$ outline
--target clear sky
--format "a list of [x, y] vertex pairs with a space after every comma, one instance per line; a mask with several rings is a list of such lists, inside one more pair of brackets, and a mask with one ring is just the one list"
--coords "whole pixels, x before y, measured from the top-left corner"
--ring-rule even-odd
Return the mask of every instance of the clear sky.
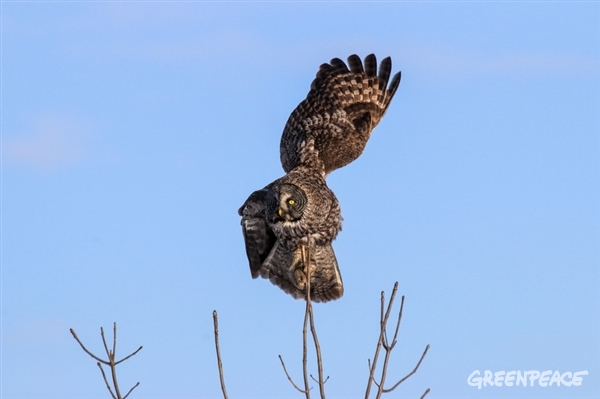
[[[212, 331], [212, 310], [219, 311], [222, 352], [227, 388], [231, 398], [300, 398], [285, 377], [276, 355], [282, 355], [292, 376], [300, 383], [303, 305], [264, 280], [250, 277], [237, 210], [251, 192], [282, 176], [278, 142], [289, 113], [306, 95], [320, 63], [354, 54], [392, 57], [394, 71], [402, 70], [402, 82], [387, 114], [358, 160], [328, 176], [328, 183], [340, 201], [345, 225], [334, 244], [346, 291], [337, 302], [314, 305], [330, 398], [364, 397], [368, 358], [372, 358], [378, 334], [379, 295], [399, 281], [399, 294], [406, 295], [403, 323], [387, 380], [397, 380], [411, 370], [428, 343], [432, 346], [419, 371], [388, 398], [417, 398], [430, 387], [430, 398], [596, 398], [600, 391], [600, 212], [599, 203], [600, 53], [600, 4], [593, 2], [329, 2], [12, 2], [2, 2], [2, 398], [109, 398], [95, 362], [82, 352], [68, 331], [72, 327], [93, 352], [103, 353], [98, 328], [119, 324], [118, 354], [125, 355], [142, 344], [145, 349], [118, 369], [122, 389], [141, 382], [130, 398], [213, 398], [221, 396]], [[580, 387], [472, 387], [466, 381], [473, 371], [589, 371]]]

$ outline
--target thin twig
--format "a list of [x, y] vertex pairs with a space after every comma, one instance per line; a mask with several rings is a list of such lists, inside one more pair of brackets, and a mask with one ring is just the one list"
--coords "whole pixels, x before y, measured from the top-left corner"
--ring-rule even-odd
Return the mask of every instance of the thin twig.
[[[117, 335], [116, 323], [115, 321], [113, 328], [113, 350], [109, 354], [109, 358], [112, 377], [113, 381], [113, 385], [115, 389], [115, 392], [118, 398], [122, 398], [118, 385], [116, 373], [115, 355]], [[104, 341], [104, 336], [102, 331], [102, 337]], [[104, 342], [105, 348], [106, 346], [106, 342]]]
[[[318, 379], [317, 381], [311, 373], [310, 375], [311, 379], [316, 382], [318, 383]], [[328, 375], [323, 382], [324, 385], [327, 381], [328, 381], [329, 377]]]
[[106, 353], [110, 360], [110, 352], [107, 346], [104, 334], [103, 328], [101, 326], [100, 328], [102, 341], [104, 346], [105, 350]]
[[[385, 354], [381, 376], [381, 379], [378, 385], [378, 391], [376, 399], [379, 399], [385, 391], [384, 389], [390, 357], [391, 357], [391, 353], [397, 341], [396, 340], [400, 325], [404, 302], [404, 295], [402, 298], [401, 305], [394, 335], [391, 345], [389, 343], [387, 337], [387, 325], [388, 319], [395, 297], [397, 291], [394, 290], [391, 297], [386, 313], [385, 323], [382, 325], [384, 340], [383, 347], [385, 351]], [[397, 286], [396, 282], [395, 289]]]
[[397, 337], [399, 330], [402, 318], [404, 302], [405, 300], [405, 296], [403, 295], [401, 299], [401, 304], [399, 312], [398, 318], [394, 335], [391, 346], [390, 347], [390, 351], [394, 347], [397, 341]]
[[[100, 331], [103, 345], [108, 357], [108, 361], [101, 359], [89, 351], [83, 344], [73, 329], [69, 329], [74, 338], [85, 352], [94, 359], [96, 360], [102, 374], [105, 383], [113, 399], [125, 399], [139, 384], [139, 382], [129, 390], [125, 397], [121, 396], [118, 384], [116, 372], [116, 365], [130, 358], [139, 352], [143, 347], [141, 346], [135, 351], [126, 357], [118, 361], [115, 361], [116, 353], [117, 332], [116, 323], [114, 323], [113, 332], [113, 349], [109, 351], [106, 341], [103, 328], [101, 326]], [[111, 371], [113, 387], [111, 388], [103, 368], [102, 369], [102, 364], [109, 366]]]
[[[390, 347], [388, 346], [387, 333], [387, 324], [396, 294], [397, 294], [398, 282], [396, 282], [393, 289], [385, 314], [384, 319], [381, 325], [381, 332], [384, 338], [384, 343], [383, 345], [386, 350]], [[383, 296], [382, 294], [382, 298], [383, 300]]]
[[365, 397], [365, 399], [368, 399], [370, 394], [371, 384], [374, 380], [374, 374], [375, 372], [379, 354], [382, 344], [382, 334], [380, 333], [374, 357], [372, 364], [371, 364], [369, 359], [369, 370], [370, 368], [369, 377]]
[[414, 374], [415, 374], [428, 351], [431, 345], [427, 345], [419, 361], [414, 369], [407, 375], [399, 381], [392, 387], [388, 389], [384, 389], [383, 392], [386, 393], [393, 391], [393, 390], [408, 378]]
[[378, 387], [378, 391], [376, 397], [376, 399], [380, 399], [380, 398], [384, 391], [385, 381], [387, 374], [387, 370], [391, 353], [391, 348], [386, 344], [388, 343], [384, 344], [385, 354], [381, 376], [381, 378], [379, 384], [375, 383]]
[[104, 371], [102, 367], [100, 362], [97, 362], [98, 367], [99, 367], [103, 377], [105, 383], [107, 388], [109, 391], [113, 399], [117, 399], [118, 398], [114, 395], [109, 383], [107, 379]]
[[[281, 355], [279, 355], [279, 358], [285, 373], [288, 379], [295, 389], [302, 393], [304, 393], [307, 399], [310, 399], [310, 388], [308, 379], [307, 352], [307, 326], [310, 318], [311, 324], [311, 333], [313, 330], [312, 307], [310, 294], [311, 290], [310, 283], [311, 279], [310, 272], [310, 256], [305, 245], [301, 244], [300, 248], [301, 250], [302, 261], [306, 268], [306, 276], [305, 293], [306, 305], [303, 326], [303, 354], [302, 358], [303, 372], [304, 389], [299, 388], [288, 373]], [[320, 351], [318, 351], [318, 358], [320, 358]], [[313, 337], [317, 336], [313, 332]]]
[[310, 326], [315, 346], [316, 353], [317, 359], [318, 373], [319, 381], [318, 381], [320, 392], [321, 399], [325, 399], [325, 395], [324, 386], [325, 382], [323, 378], [323, 372], [322, 359], [320, 347], [316, 331], [314, 324], [314, 317], [313, 312], [311, 306], [310, 313]]
[[283, 360], [280, 354], [279, 357], [279, 358], [282, 365], [284, 371], [288, 379], [291, 383], [299, 392], [304, 393], [305, 393], [305, 391], [301, 389], [296, 385], [287, 371]]
[[310, 391], [308, 379], [307, 362], [307, 325], [310, 313], [311, 304], [310, 297], [310, 265], [306, 262], [307, 258], [305, 251], [305, 246], [301, 244], [301, 251], [304, 264], [306, 268], [306, 275], [307, 281], [305, 286], [306, 292], [306, 307], [304, 320], [303, 327], [303, 376], [305, 389], [304, 391], [306, 399], [310, 399]]
[[129, 395], [135, 388], [139, 386], [140, 383], [138, 382], [137, 381], [136, 385], [133, 386], [123, 398], [124, 399], [126, 399]]
[[385, 297], [385, 292], [383, 291], [381, 291], [380, 300], [380, 326], [383, 324], [384, 318]]
[[386, 339], [386, 326], [387, 322], [394, 299], [397, 292], [398, 282], [396, 282], [392, 291], [387, 310], [384, 313], [385, 303], [385, 295], [384, 291], [381, 292], [380, 317], [380, 335], [377, 344], [375, 353], [372, 364], [370, 366], [370, 372], [365, 397], [365, 399], [368, 399], [370, 395], [371, 383], [375, 381], [374, 378], [374, 374], [377, 366], [378, 358], [381, 348], [384, 344], [384, 339]]
[[141, 350], [143, 349], [143, 346], [140, 346], [139, 348], [129, 355], [124, 358], [120, 360], [115, 362], [115, 365], [117, 365], [126, 360], [130, 358], [136, 354]]
[[218, 315], [215, 309], [213, 312], [214, 330], [215, 342], [218, 364], [218, 369], [220, 378], [221, 388], [223, 393], [224, 399], [228, 398], [227, 394], [224, 380], [223, 369], [221, 360], [219, 343], [218, 336]]
[[114, 322], [113, 329], [113, 348], [112, 352], [113, 354], [113, 358], [116, 354], [116, 350], [117, 336], [117, 327], [116, 322]]
[[84, 351], [93, 358], [99, 362], [108, 365], [110, 365], [110, 363], [102, 359], [101, 359], [90, 352], [83, 344], [79, 339], [74, 330], [71, 327], [70, 331], [74, 338], [79, 344]]
[[[426, 354], [430, 347], [428, 344], [419, 361], [413, 370], [389, 389], [384, 388], [387, 375], [388, 367], [392, 351], [397, 343], [397, 339], [401, 323], [405, 298], [403, 295], [402, 298], [394, 333], [391, 343], [387, 339], [387, 325], [395, 297], [397, 292], [398, 282], [395, 282], [387, 307], [384, 312], [385, 304], [385, 295], [383, 291], [381, 294], [380, 320], [380, 333], [373, 362], [368, 359], [368, 364], [370, 372], [365, 399], [369, 398], [371, 386], [372, 383], [376, 385], [378, 389], [376, 399], [379, 399], [383, 393], [388, 393], [392, 391], [408, 378], [416, 373]], [[383, 362], [380, 382], [375, 381], [374, 375], [377, 365], [379, 354], [382, 346], [386, 352]], [[422, 399], [430, 392], [428, 388], [421, 398]]]
[[[309, 312], [310, 324], [311, 331], [315, 347], [317, 359], [318, 373], [319, 381], [318, 381], [321, 399], [325, 399], [325, 396], [323, 374], [322, 358], [320, 346], [318, 339], [316, 330], [314, 324], [314, 314], [310, 298], [310, 291], [311, 290], [307, 289], [307, 307]], [[307, 277], [310, 284], [310, 248], [308, 245], [307, 250]]]

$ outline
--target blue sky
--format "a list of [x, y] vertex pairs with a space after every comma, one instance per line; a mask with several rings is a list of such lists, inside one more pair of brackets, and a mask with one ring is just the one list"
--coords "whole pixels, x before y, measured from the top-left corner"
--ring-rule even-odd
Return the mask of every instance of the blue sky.
[[[378, 334], [379, 295], [399, 281], [399, 294], [406, 295], [403, 323], [387, 381], [397, 380], [411, 370], [427, 344], [432, 346], [418, 373], [387, 397], [417, 397], [431, 387], [430, 398], [593, 398], [600, 392], [599, 156], [600, 100], [600, 5], [593, 2], [398, 2], [394, 3], [234, 2], [2, 2], [2, 398], [108, 398], [95, 362], [82, 352], [68, 332], [72, 327], [93, 352], [102, 353], [98, 327], [119, 323], [118, 353], [124, 355], [142, 345], [144, 349], [119, 369], [121, 389], [141, 381], [131, 398], [212, 398], [221, 396], [212, 333], [212, 310], [219, 311], [225, 377], [230, 398], [297, 398], [276, 357], [281, 353], [291, 374], [300, 382], [303, 306], [266, 281], [250, 279], [237, 210], [251, 192], [282, 176], [278, 142], [289, 113], [305, 96], [320, 64], [349, 54], [392, 56], [393, 71], [402, 70], [402, 82], [388, 112], [359, 160], [331, 174], [327, 181], [341, 203], [344, 227], [334, 244], [346, 290], [340, 301], [314, 305], [330, 398], [364, 397], [368, 358], [372, 358]], [[589, 371], [580, 387], [471, 387], [466, 378], [475, 370]]]

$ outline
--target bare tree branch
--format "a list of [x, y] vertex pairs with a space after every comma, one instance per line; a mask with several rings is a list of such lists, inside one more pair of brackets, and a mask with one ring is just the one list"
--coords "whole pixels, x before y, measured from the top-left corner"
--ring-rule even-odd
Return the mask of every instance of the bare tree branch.
[[133, 386], [123, 398], [124, 399], [126, 399], [133, 390], [138, 386], [139, 386], [139, 382], [137, 382], [136, 385]]
[[279, 357], [279, 358], [282, 365], [284, 371], [287, 377], [290, 382], [299, 392], [304, 393], [305, 393], [305, 391], [301, 389], [296, 385], [287, 371], [283, 360], [280, 354]]
[[[97, 361], [97, 364], [102, 374], [105, 383], [113, 399], [125, 399], [140, 383], [138, 382], [132, 387], [124, 397], [121, 396], [118, 385], [116, 370], [116, 365], [130, 358], [139, 352], [143, 347], [142, 345], [135, 351], [126, 357], [118, 361], [115, 361], [117, 336], [117, 330], [116, 323], [114, 323], [113, 330], [113, 351], [109, 350], [106, 341], [103, 329], [102, 327], [100, 328], [103, 345], [108, 357], [108, 361], [98, 357], [89, 351], [82, 343], [73, 329], [71, 327], [70, 331], [74, 338], [79, 344], [84, 351], [87, 354]], [[105, 373], [102, 367], [102, 363], [110, 367], [112, 379], [113, 387], [111, 388]]]
[[[314, 324], [314, 314], [311, 301], [310, 294], [310, 248], [309, 244], [306, 248], [306, 263], [305, 263], [307, 270], [307, 287], [306, 285], [307, 292], [306, 297], [307, 307], [307, 311], [309, 315], [311, 332], [313, 337], [313, 341], [315, 345], [316, 357], [317, 357], [318, 375], [319, 379], [318, 381], [321, 399], [325, 399], [325, 396], [323, 374], [322, 358], [320, 346], [318, 339], [316, 330]], [[310, 243], [310, 236], [308, 241]]]
[[305, 388], [304, 392], [306, 396], [306, 399], [310, 399], [310, 390], [308, 381], [307, 360], [307, 323], [311, 312], [310, 289], [310, 282], [311, 278], [310, 273], [310, 264], [306, 262], [309, 260], [305, 250], [307, 248], [303, 245], [301, 245], [301, 251], [304, 264], [306, 268], [306, 277], [307, 279], [305, 287], [306, 293], [306, 307], [304, 320], [303, 327], [303, 375]]
[[391, 308], [391, 304], [392, 304], [396, 294], [398, 286], [398, 282], [395, 282], [393, 290], [390, 299], [389, 304], [384, 317], [385, 299], [385, 292], [383, 291], [381, 292], [380, 319], [380, 334], [372, 364], [370, 366], [370, 372], [365, 397], [365, 399], [368, 399], [370, 395], [371, 383], [375, 381], [374, 376], [378, 361], [378, 357], [385, 338], [385, 329]]
[[391, 346], [390, 347], [390, 351], [394, 347], [397, 341], [397, 337], [399, 330], [402, 318], [403, 309], [405, 298], [404, 294], [401, 299], [401, 304], [395, 330], [394, 335]]
[[311, 305], [310, 312], [310, 326], [313, 339], [315, 345], [316, 355], [317, 357], [318, 375], [319, 380], [318, 381], [321, 399], [325, 399], [324, 385], [326, 381], [323, 377], [323, 371], [321, 350], [316, 331], [314, 324], [314, 316], [313, 311]]
[[125, 361], [133, 356], [139, 352], [143, 347], [144, 346], [140, 346], [139, 348], [129, 355], [122, 359], [116, 362], [115, 361], [115, 365], [121, 364], [120, 363]]
[[73, 336], [75, 339], [86, 353], [99, 362], [108, 365], [110, 365], [110, 363], [104, 360], [99, 358], [90, 352], [82, 343], [79, 339], [74, 330], [71, 327], [70, 331]]
[[213, 313], [214, 328], [215, 344], [217, 356], [218, 365], [218, 369], [220, 378], [221, 388], [223, 393], [224, 399], [228, 398], [225, 385], [223, 371], [222, 363], [220, 353], [219, 341], [218, 336], [218, 315], [216, 310], [214, 310]]
[[320, 395], [321, 399], [325, 399], [324, 385], [329, 377], [324, 380], [323, 375], [322, 356], [314, 321], [314, 316], [311, 299], [311, 278], [310, 255], [310, 236], [307, 236], [308, 245], [301, 244], [301, 251], [302, 261], [305, 266], [306, 274], [305, 295], [306, 305], [303, 326], [303, 357], [302, 361], [303, 367], [304, 390], [300, 389], [294, 382], [287, 371], [281, 355], [279, 357], [287, 377], [294, 387], [300, 392], [305, 394], [306, 399], [310, 399], [310, 389], [308, 377], [309, 377], [307, 362], [307, 325], [310, 323], [311, 332], [315, 346], [317, 360], [318, 374], [318, 381], [311, 374], [310, 377], [319, 384]]
[[373, 377], [372, 381], [379, 389], [380, 385]]
[[106, 377], [106, 375], [104, 371], [100, 362], [97, 362], [98, 367], [99, 367], [103, 377], [105, 383], [107, 388], [109, 391], [113, 399], [117, 399], [118, 398], [114, 395], [109, 383]]
[[110, 352], [107, 346], [104, 334], [104, 332], [102, 327], [100, 327], [102, 341], [105, 349], [105, 351], [107, 355], [110, 359]]
[[393, 391], [394, 389], [407, 379], [414, 374], [415, 374], [428, 351], [431, 345], [427, 345], [419, 361], [413, 370], [407, 375], [399, 381], [392, 387], [388, 389], [384, 389], [383, 392], [386, 393]]
[[[116, 321], [113, 328], [113, 351], [108, 352], [113, 384], [117, 397], [120, 399], [122, 398], [118, 385], [116, 376], [115, 357], [115, 353], [114, 349], [116, 349]], [[101, 327], [101, 333], [105, 348], [107, 346], [105, 341], [103, 331]]]
[[420, 398], [420, 399], [424, 399], [426, 396], [430, 391], [429, 387]]
[[116, 348], [117, 338], [116, 340], [117, 334], [117, 327], [116, 322], [114, 322], [113, 329], [113, 351], [112, 349], [113, 356], [113, 358], [115, 353], [116, 355]]
[[384, 392], [385, 381], [387, 374], [387, 370], [392, 350], [396, 343], [396, 339], [400, 324], [404, 303], [405, 296], [402, 296], [401, 306], [399, 313], [399, 317], [396, 326], [394, 337], [390, 346], [387, 337], [387, 323], [389, 316], [397, 290], [397, 282], [396, 282], [386, 313], [385, 322], [382, 326], [382, 331], [384, 339], [383, 346], [385, 351], [385, 355], [383, 363], [383, 367], [381, 377], [379, 384], [377, 384], [378, 388], [378, 392], [376, 398], [379, 399]]
[[[416, 367], [411, 372], [399, 381], [392, 387], [388, 389], [384, 389], [391, 353], [397, 342], [397, 338], [403, 313], [405, 297], [403, 295], [393, 338], [390, 344], [387, 335], [387, 325], [395, 297], [397, 293], [398, 282], [395, 282], [386, 310], [385, 308], [385, 295], [383, 290], [381, 294], [380, 321], [380, 333], [376, 348], [375, 355], [372, 363], [368, 359], [369, 371], [370, 370], [365, 399], [368, 399], [370, 395], [371, 385], [373, 383], [378, 387], [376, 399], [379, 399], [383, 393], [389, 393], [399, 386], [403, 382], [417, 371], [427, 352], [430, 347], [428, 344]], [[375, 380], [374, 376], [378, 361], [378, 357], [382, 347], [385, 351], [381, 375], [379, 383]], [[430, 392], [428, 388], [421, 398], [422, 399]]]
[[[310, 375], [311, 379], [316, 382], [318, 383], [318, 379], [317, 381], [311, 373]], [[327, 381], [328, 381], [329, 377], [328, 375], [323, 382], [324, 385]]]

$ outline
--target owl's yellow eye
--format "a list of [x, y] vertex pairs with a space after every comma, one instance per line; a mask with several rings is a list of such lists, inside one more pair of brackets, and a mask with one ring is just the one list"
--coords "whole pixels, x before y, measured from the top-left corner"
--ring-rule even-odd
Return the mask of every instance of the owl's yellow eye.
[[291, 199], [288, 199], [287, 203], [289, 204], [287, 205], [293, 205], [295, 204], [295, 200]]

